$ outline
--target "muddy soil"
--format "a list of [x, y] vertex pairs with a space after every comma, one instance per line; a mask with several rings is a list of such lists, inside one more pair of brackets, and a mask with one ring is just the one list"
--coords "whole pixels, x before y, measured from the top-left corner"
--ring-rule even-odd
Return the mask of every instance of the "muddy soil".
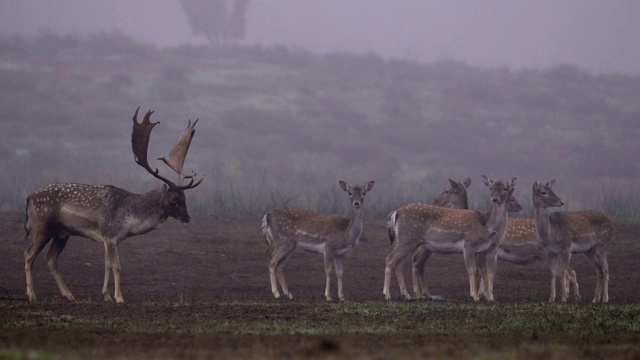
[[[119, 247], [122, 270], [122, 290], [126, 305], [103, 304], [100, 295], [104, 271], [104, 252], [102, 244], [73, 236], [58, 261], [61, 273], [78, 301], [90, 303], [80, 307], [63, 301], [44, 261], [45, 249], [35, 262], [35, 289], [41, 303], [33, 305], [34, 311], [47, 309], [73, 317], [77, 311], [94, 311], [104, 318], [125, 316], [146, 323], [166, 316], [177, 323], [191, 321], [197, 311], [188, 306], [170, 309], [171, 315], [151, 313], [139, 304], [150, 301], [196, 302], [237, 301], [272, 301], [265, 254], [266, 244], [260, 233], [260, 219], [216, 216], [195, 216], [189, 225], [169, 220], [161, 228], [144, 235], [127, 239]], [[216, 354], [279, 357], [327, 354], [350, 356], [363, 351], [373, 358], [383, 358], [387, 355], [406, 355], [404, 343], [421, 344], [412, 354], [420, 355], [447, 354], [458, 356], [475, 347], [500, 348], [509, 338], [458, 339], [456, 334], [437, 339], [381, 337], [369, 334], [342, 334], [339, 339], [304, 335], [282, 336], [215, 335], [122, 333], [103, 331], [81, 331], [70, 329], [49, 330], [35, 325], [33, 331], [22, 332], [0, 331], [0, 348], [34, 348], [64, 354], [79, 346], [95, 348], [95, 355], [114, 357], [210, 357], [212, 349], [219, 349]], [[365, 223], [366, 241], [359, 244], [344, 262], [345, 295], [348, 302], [383, 301], [382, 291], [385, 257], [390, 250], [384, 219], [368, 219]], [[23, 251], [29, 243], [23, 240], [23, 215], [16, 213], [0, 213], [0, 302], [26, 303]], [[610, 302], [614, 304], [637, 303], [640, 299], [638, 266], [640, 226], [618, 225], [616, 241], [609, 254], [610, 282]], [[546, 302], [549, 292], [549, 272], [542, 264], [518, 265], [500, 262], [495, 283], [495, 294], [498, 302]], [[325, 279], [322, 255], [297, 250], [286, 264], [285, 275], [296, 302], [323, 301]], [[429, 286], [432, 294], [454, 301], [468, 301], [468, 279], [461, 255], [432, 255], [427, 266]], [[575, 255], [571, 264], [577, 273], [583, 300], [589, 301], [593, 297], [596, 273], [583, 255]], [[257, 316], [219, 307], [202, 311], [228, 322], [247, 316]], [[10, 313], [0, 314], [0, 322], [17, 321]], [[394, 297], [400, 296], [394, 276], [392, 288]]]

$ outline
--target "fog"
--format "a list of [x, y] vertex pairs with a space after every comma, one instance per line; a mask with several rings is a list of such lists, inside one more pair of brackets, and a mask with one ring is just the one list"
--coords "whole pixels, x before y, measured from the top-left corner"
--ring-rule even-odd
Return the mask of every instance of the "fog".
[[[427, 63], [446, 58], [485, 68], [506, 67], [512, 69], [544, 69], [560, 64], [573, 64], [594, 73], [613, 73], [640, 74], [640, 2], [632, 0], [570, 0], [566, 1], [544, 0], [510, 1], [506, 0], [450, 1], [326, 0], [320, 1], [280, 0], [251, 0], [248, 9], [244, 45], [262, 44], [266, 46], [280, 44], [321, 53], [341, 52], [354, 53], [373, 53], [385, 58], [408, 59]], [[204, 39], [193, 35], [179, 1], [130, 0], [57, 0], [3, 0], [0, 4], [0, 33], [34, 35], [44, 28], [57, 33], [84, 34], [94, 32], [117, 30], [133, 37], [163, 46], [204, 43]]]
[[619, 203], [631, 198], [634, 214], [640, 214], [640, 164], [636, 161], [640, 148], [640, 47], [637, 40], [640, 30], [640, 1], [342, 1], [248, 0], [242, 36], [217, 39], [196, 34], [181, 0], [43, 1], [0, 0], [0, 210], [20, 210], [28, 193], [50, 182], [107, 183], [139, 192], [160, 184], [134, 164], [130, 151], [131, 116], [136, 107], [156, 110], [154, 117], [163, 123], [152, 139], [150, 154], [164, 156], [188, 119], [200, 119], [185, 168], [205, 175], [205, 182], [187, 196], [200, 199], [199, 211], [253, 214], [280, 205], [310, 206], [318, 210], [341, 211], [345, 198], [337, 183], [340, 178], [354, 184], [376, 179], [376, 186], [368, 198], [376, 215], [385, 215], [402, 201], [430, 201], [447, 183], [446, 179], [472, 177], [472, 204], [477, 205], [482, 193], [481, 173], [496, 178], [519, 177], [518, 197], [529, 211], [531, 183], [558, 177], [558, 193], [566, 196], [572, 209], [601, 204], [604, 195], [616, 195]]

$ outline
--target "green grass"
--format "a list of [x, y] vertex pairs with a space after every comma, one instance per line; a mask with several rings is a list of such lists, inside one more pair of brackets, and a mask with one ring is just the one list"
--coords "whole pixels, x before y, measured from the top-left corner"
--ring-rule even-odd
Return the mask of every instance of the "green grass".
[[[21, 301], [0, 301], [0, 312], [4, 318], [0, 323], [0, 334], [36, 332], [46, 338], [62, 330], [67, 334], [110, 334], [112, 343], [114, 335], [126, 339], [183, 339], [176, 344], [191, 343], [194, 339], [235, 344], [216, 349], [233, 358], [263, 358], [267, 353], [274, 357], [306, 358], [306, 351], [320, 351], [328, 358], [353, 358], [352, 348], [364, 347], [357, 354], [357, 358], [405, 358], [409, 356], [476, 359], [569, 358], [627, 357], [640, 354], [640, 305], [549, 304], [545, 303], [511, 303], [481, 304], [454, 301], [438, 302], [390, 302], [376, 301], [333, 303], [321, 301], [202, 301], [192, 302], [180, 298], [174, 301], [163, 300], [121, 305], [88, 302], [72, 304], [62, 301], [50, 301], [33, 304]], [[8, 344], [0, 338], [0, 359], [38, 359], [81, 358], [116, 351], [101, 343], [74, 345], [52, 351], [47, 347], [35, 351]], [[144, 347], [120, 358], [184, 357], [184, 350], [172, 342], [153, 348]], [[205, 358], [210, 355], [206, 347], [189, 348], [193, 355]], [[325, 351], [336, 346], [337, 352]], [[292, 345], [287, 339], [296, 339]]]
[[[358, 303], [292, 302], [257, 301], [241, 302], [199, 302], [191, 303], [183, 299], [176, 301], [148, 301], [136, 306], [147, 312], [157, 312], [159, 316], [151, 321], [139, 320], [133, 321], [123, 312], [124, 316], [104, 318], [88, 310], [78, 314], [67, 315], [52, 310], [34, 309], [31, 305], [0, 303], [0, 310], [4, 313], [11, 311], [21, 313], [21, 320], [1, 323], [0, 327], [6, 330], [36, 327], [56, 329], [65, 328], [87, 328], [148, 333], [158, 333], [162, 332], [249, 335], [315, 334], [334, 335], [345, 333], [408, 334], [486, 334], [509, 333], [529, 336], [538, 333], [568, 333], [585, 335], [640, 334], [640, 305], [548, 304], [544, 303], [480, 304], [461, 302], [389, 302], [373, 301]], [[166, 315], [179, 308], [189, 309], [190, 317], [186, 320], [167, 319]], [[247, 315], [219, 323], [212, 315], [221, 312]], [[81, 309], [86, 305], [91, 308], [101, 305], [86, 303], [74, 305]]]

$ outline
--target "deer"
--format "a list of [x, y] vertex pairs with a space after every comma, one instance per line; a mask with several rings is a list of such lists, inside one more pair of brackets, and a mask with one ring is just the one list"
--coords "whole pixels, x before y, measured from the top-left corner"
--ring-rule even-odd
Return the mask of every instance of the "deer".
[[319, 214], [306, 210], [294, 208], [285, 208], [272, 211], [262, 217], [262, 233], [268, 246], [267, 253], [271, 287], [274, 298], [278, 299], [281, 295], [278, 289], [278, 283], [284, 295], [289, 299], [294, 298], [287, 286], [283, 272], [283, 265], [297, 247], [312, 252], [323, 254], [326, 278], [325, 297], [327, 301], [332, 301], [331, 290], [331, 278], [334, 268], [337, 277], [338, 295], [339, 302], [345, 301], [343, 290], [343, 258], [355, 247], [363, 232], [363, 210], [365, 195], [372, 190], [375, 182], [370, 180], [365, 186], [357, 185], [351, 186], [344, 181], [340, 180], [338, 185], [348, 194], [350, 201], [350, 217], [328, 214]]
[[614, 222], [602, 212], [593, 210], [575, 211], [560, 211], [552, 212], [548, 209], [564, 206], [564, 202], [552, 191], [557, 179], [553, 179], [546, 183], [535, 182], [532, 188], [532, 196], [535, 214], [535, 226], [540, 248], [543, 254], [543, 259], [551, 271], [551, 290], [549, 301], [551, 303], [556, 301], [556, 278], [561, 279], [561, 302], [567, 302], [567, 274], [572, 253], [583, 253], [596, 271], [597, 279], [593, 303], [607, 303], [609, 299], [608, 294], [609, 275], [607, 258], [608, 248], [613, 239], [615, 232]]
[[470, 284], [470, 295], [475, 302], [480, 300], [479, 288], [477, 283], [478, 257], [484, 257], [487, 265], [484, 296], [489, 301], [493, 301], [493, 280], [497, 266], [497, 248], [504, 238], [508, 221], [507, 203], [513, 193], [516, 177], [507, 182], [502, 180], [495, 181], [482, 174], [483, 181], [490, 190], [492, 206], [491, 211], [487, 214], [472, 210], [452, 209], [420, 203], [405, 204], [391, 213], [389, 222], [397, 239], [393, 244], [393, 248], [386, 259], [385, 276], [383, 294], [386, 300], [390, 299], [390, 285], [391, 273], [395, 270], [401, 289], [406, 289], [403, 274], [396, 266], [421, 247], [431, 252], [440, 253], [463, 253]]
[[[542, 261], [544, 256], [538, 247], [538, 241], [534, 219], [516, 218], [510, 217], [507, 227], [507, 232], [503, 241], [498, 248], [498, 259], [520, 265], [525, 265]], [[467, 190], [471, 183], [471, 178], [466, 178], [462, 183], [449, 179], [449, 184], [435, 200], [434, 205], [457, 209], [468, 209], [468, 199]], [[424, 276], [424, 268], [430, 254], [426, 248], [420, 247], [414, 254], [412, 258], [412, 270], [414, 282], [414, 292], [417, 299], [432, 298], [426, 286], [426, 280]], [[576, 273], [572, 268], [568, 267], [567, 272], [567, 283], [573, 290], [575, 301], [581, 301]], [[484, 290], [484, 283], [483, 274], [487, 272], [480, 257], [478, 264], [480, 270], [478, 280], [481, 294]], [[523, 208], [512, 195], [509, 199], [508, 212], [520, 212]], [[400, 291], [406, 299], [409, 295], [405, 288]]]
[[[109, 302], [113, 301], [108, 289], [111, 271], [114, 279], [114, 295], [116, 303], [124, 303], [120, 283], [121, 268], [118, 251], [118, 245], [127, 238], [143, 234], [155, 229], [169, 217], [175, 218], [182, 223], [190, 223], [190, 217], [187, 209], [184, 190], [195, 188], [202, 183], [204, 176], [196, 181], [196, 173], [187, 176], [183, 175], [183, 165], [195, 131], [194, 127], [198, 121], [190, 122], [171, 151], [168, 159], [159, 158], [179, 175], [179, 182], [175, 183], [160, 174], [158, 169], [152, 169], [148, 163], [147, 154], [151, 131], [159, 122], [151, 123], [150, 118], [154, 111], [149, 110], [141, 123], [137, 119], [139, 106], [133, 115], [132, 148], [135, 162], [165, 184], [144, 194], [138, 194], [110, 185], [91, 185], [72, 183], [56, 183], [48, 185], [30, 194], [26, 200], [25, 240], [32, 236], [32, 241], [24, 253], [27, 290], [27, 296], [32, 302], [37, 300], [34, 289], [32, 267], [36, 257], [51, 240], [51, 244], [45, 258], [51, 273], [62, 295], [71, 302], [76, 300], [59, 273], [57, 263], [59, 255], [64, 249], [70, 236], [79, 236], [103, 243], [105, 251], [105, 270], [102, 291], [104, 301]], [[185, 179], [191, 180], [186, 184], [182, 184]]]

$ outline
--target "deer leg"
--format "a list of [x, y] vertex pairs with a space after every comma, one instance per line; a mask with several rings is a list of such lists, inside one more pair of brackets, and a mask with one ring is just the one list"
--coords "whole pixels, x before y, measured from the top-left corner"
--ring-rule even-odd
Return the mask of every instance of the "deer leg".
[[479, 301], [479, 298], [476, 280], [478, 268], [477, 270], [476, 254], [473, 252], [465, 248], [463, 252], [465, 263], [468, 272], [470, 285], [470, 295], [474, 301]]
[[479, 253], [477, 253], [476, 256], [477, 270], [475, 279], [476, 283], [476, 286], [478, 290], [478, 296], [487, 296], [487, 288], [486, 284], [487, 278], [486, 279], [487, 272], [487, 268], [486, 257]]
[[71, 293], [58, 270], [57, 263], [58, 257], [65, 247], [68, 241], [68, 237], [59, 238], [54, 238], [47, 254], [44, 259], [46, 259], [52, 276], [56, 282], [62, 295], [66, 298], [71, 301], [75, 301], [74, 297]]
[[105, 243], [105, 281], [103, 285], [102, 293], [105, 301], [111, 301], [111, 298], [108, 293], [109, 269], [110, 269], [114, 277], [114, 295], [116, 303], [124, 303], [124, 301], [121, 293], [120, 282], [120, 270], [121, 272], [117, 243], [115, 240], [107, 240]]
[[293, 297], [290, 291], [289, 290], [284, 276], [283, 269], [284, 262], [280, 262], [276, 268], [276, 274], [284, 295], [289, 299], [293, 299]]
[[391, 253], [387, 257], [385, 263], [386, 263], [383, 290], [383, 294], [386, 301], [391, 299], [390, 291], [391, 273], [396, 269], [397, 265], [402, 258], [402, 257], [398, 255], [398, 248], [394, 248]]
[[324, 260], [326, 279], [325, 293], [325, 297], [327, 301], [332, 301], [330, 286], [331, 286], [331, 277], [333, 270], [334, 263], [333, 263], [335, 258], [332, 256], [327, 252], [325, 252]]
[[551, 303], [555, 302], [556, 298], [556, 279], [558, 275], [559, 265], [559, 260], [557, 255], [547, 253], [544, 260], [548, 267], [551, 273], [551, 283], [550, 296], [548, 302]]
[[416, 299], [432, 299], [428, 288], [425, 270], [426, 263], [431, 254], [429, 250], [424, 247], [419, 247], [412, 257], [412, 266], [413, 284], [414, 292]]
[[579, 288], [577, 280], [577, 276], [575, 271], [572, 268], [568, 267], [567, 270], [568, 282], [568, 286], [570, 286], [574, 294], [574, 297], [575, 301], [581, 301], [581, 297], [579, 292]]
[[49, 242], [50, 238], [45, 232], [36, 230], [33, 236], [33, 240], [29, 247], [25, 250], [24, 254], [25, 264], [25, 268], [27, 291], [27, 295], [30, 301], [35, 301], [37, 300], [34, 289], [33, 273], [32, 269], [34, 261], [36, 257], [42, 250], [46, 245]]
[[334, 260], [334, 264], [336, 272], [338, 287], [338, 295], [339, 301], [344, 302], [345, 300], [344, 294], [343, 291], [343, 262], [344, 258], [339, 256], [337, 256]]
[[568, 289], [568, 285], [567, 281], [568, 277], [568, 269], [570, 261], [571, 256], [571, 252], [567, 250], [561, 255], [560, 270], [561, 279], [560, 277], [561, 283], [561, 302], [567, 302], [568, 298], [567, 289]]
[[104, 301], [107, 302], [112, 302], [113, 300], [108, 290], [108, 285], [110, 280], [111, 268], [111, 263], [107, 244], [106, 241], [104, 244], [105, 248], [105, 268], [103, 285], [101, 293], [102, 293]]
[[494, 301], [494, 292], [493, 294], [495, 276], [497, 269], [497, 250], [489, 252], [486, 256], [481, 256], [482, 261], [481, 264], [481, 274], [485, 275], [486, 277], [483, 282], [485, 286], [484, 296], [487, 301]]
[[595, 294], [592, 302], [595, 303], [601, 302], [605, 303], [608, 302], [608, 281], [609, 277], [608, 270], [608, 265], [606, 255], [601, 254], [596, 248], [592, 248], [587, 252], [585, 254], [587, 258], [592, 265], [596, 270], [597, 276]]
[[407, 289], [403, 271], [402, 266], [396, 266], [395, 270], [396, 274], [396, 278], [397, 278], [400, 291], [403, 298], [407, 300], [411, 299], [411, 297]]
[[278, 281], [285, 296], [289, 299], [293, 298], [292, 294], [289, 292], [283, 272], [283, 266], [286, 261], [295, 248], [295, 244], [292, 245], [269, 248], [269, 262], [268, 260], [272, 293], [275, 299], [280, 298], [280, 293], [278, 289]]

